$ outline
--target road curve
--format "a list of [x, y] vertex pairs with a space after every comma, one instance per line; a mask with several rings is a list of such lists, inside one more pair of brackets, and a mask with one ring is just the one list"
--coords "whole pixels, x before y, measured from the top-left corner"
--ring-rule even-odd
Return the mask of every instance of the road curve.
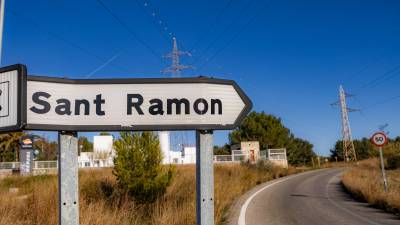
[[308, 172], [272, 181], [264, 184], [251, 191], [242, 197], [232, 209], [231, 216], [228, 224], [233, 225], [334, 225], [400, 225], [400, 220], [396, 216], [371, 207], [367, 204], [354, 201], [349, 195], [345, 193], [340, 182], [340, 175], [344, 169], [326, 169]]

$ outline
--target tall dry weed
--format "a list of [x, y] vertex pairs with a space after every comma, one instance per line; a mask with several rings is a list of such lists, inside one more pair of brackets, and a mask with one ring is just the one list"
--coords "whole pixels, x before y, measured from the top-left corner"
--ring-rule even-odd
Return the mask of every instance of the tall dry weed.
[[391, 212], [400, 213], [400, 170], [387, 171], [388, 183], [388, 190], [386, 193], [384, 189], [382, 177], [378, 159], [372, 159], [361, 162], [357, 167], [356, 165], [342, 175], [342, 182], [348, 191], [353, 194], [357, 198], [362, 199], [371, 204]]

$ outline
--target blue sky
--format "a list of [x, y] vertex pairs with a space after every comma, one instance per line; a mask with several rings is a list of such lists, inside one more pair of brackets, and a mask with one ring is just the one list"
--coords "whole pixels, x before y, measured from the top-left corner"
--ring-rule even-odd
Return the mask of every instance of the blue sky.
[[[191, 50], [193, 57], [181, 59], [183, 63], [193, 65], [197, 69], [183, 72], [183, 76], [208, 75], [237, 81], [253, 101], [255, 110], [277, 115], [295, 135], [308, 140], [314, 144], [316, 152], [326, 155], [340, 135], [340, 110], [329, 105], [338, 98], [338, 88], [341, 83], [347, 92], [357, 95], [347, 103], [350, 107], [364, 109], [350, 115], [353, 136], [357, 138], [371, 135], [382, 124], [389, 123], [390, 137], [399, 135], [400, 119], [398, 115], [400, 108], [400, 93], [398, 88], [400, 84], [400, 71], [396, 66], [400, 65], [400, 1], [364, 0], [301, 1], [289, 0], [272, 1], [250, 0], [193, 1], [161, 0], [102, 1], [128, 27], [129, 31], [119, 24], [96, 0], [78, 1], [39, 1], [15, 0], [6, 2], [6, 9], [2, 65], [22, 63], [27, 65], [29, 74], [76, 78], [147, 77], [166, 77], [159, 72], [169, 63], [160, 57], [171, 50], [170, 36], [176, 36], [181, 50]], [[221, 144], [227, 142], [227, 131], [217, 131], [214, 142]], [[52, 132], [49, 137], [56, 137]]]

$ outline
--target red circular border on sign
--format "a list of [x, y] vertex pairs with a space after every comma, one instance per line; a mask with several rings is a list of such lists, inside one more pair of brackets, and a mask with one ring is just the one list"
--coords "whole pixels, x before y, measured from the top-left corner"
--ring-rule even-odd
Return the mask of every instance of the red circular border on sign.
[[[370, 140], [372, 144], [378, 147], [382, 147], [388, 143], [388, 138], [384, 132], [377, 132], [373, 134]], [[377, 135], [380, 134], [384, 136], [385, 138], [385, 142], [383, 144], [379, 145], [375, 143], [373, 139], [375, 135]]]

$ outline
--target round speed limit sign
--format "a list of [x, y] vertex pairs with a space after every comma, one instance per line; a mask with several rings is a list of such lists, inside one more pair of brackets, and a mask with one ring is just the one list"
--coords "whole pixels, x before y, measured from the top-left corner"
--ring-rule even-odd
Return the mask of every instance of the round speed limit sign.
[[386, 135], [384, 135], [386, 134], [382, 132], [378, 132], [376, 133], [372, 136], [371, 141], [373, 144], [379, 147], [380, 147], [384, 146], [387, 142], [388, 140]]

